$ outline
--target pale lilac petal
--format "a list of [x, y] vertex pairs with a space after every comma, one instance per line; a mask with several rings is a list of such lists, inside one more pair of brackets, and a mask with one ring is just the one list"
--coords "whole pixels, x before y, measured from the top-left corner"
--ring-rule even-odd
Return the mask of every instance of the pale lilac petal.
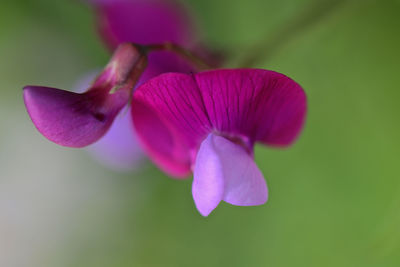
[[120, 1], [92, 1], [96, 8], [97, 22], [100, 34], [112, 50], [119, 44], [123, 42], [131, 42], [143, 44], [155, 43], [159, 43], [168, 41], [183, 45], [188, 45], [193, 40], [194, 32], [187, 10], [185, 10], [173, 0], [130, 0]]
[[236, 69], [234, 70], [219, 70], [202, 72], [195, 75], [207, 111], [212, 124], [218, 130], [229, 135], [244, 136], [253, 141], [259, 141], [270, 145], [285, 146], [289, 145], [294, 142], [301, 130], [304, 123], [306, 111], [306, 96], [301, 86], [285, 75], [276, 72], [258, 69]]
[[213, 139], [213, 134], [210, 134], [201, 144], [200, 148], [197, 154], [195, 166], [193, 172], [193, 176], [192, 193], [195, 204], [199, 212], [204, 216], [208, 216], [218, 205], [223, 198], [224, 194], [224, 177], [225, 167], [222, 161], [224, 160], [218, 152]]
[[39, 131], [48, 139], [60, 145], [72, 147], [81, 147], [89, 145], [102, 137], [109, 128], [117, 114], [130, 100], [131, 92], [145, 65], [146, 58], [142, 56], [138, 48], [130, 44], [122, 44], [115, 52], [110, 62], [101, 73], [86, 92], [81, 94], [48, 87], [36, 86], [25, 86], [23, 95], [26, 107], [33, 122]]
[[243, 146], [232, 142], [225, 138], [214, 134], [210, 134], [212, 137], [214, 152], [218, 155], [221, 166], [223, 170], [224, 180], [224, 193], [223, 200], [233, 205], [242, 206], [251, 206], [264, 204], [268, 198], [268, 192], [266, 182], [261, 172], [250, 155]]
[[206, 137], [210, 127], [199, 92], [192, 76], [178, 73], [171, 73], [169, 74], [163, 74], [157, 78], [152, 79], [137, 88], [133, 97], [132, 108], [132, 116], [137, 134], [143, 147], [150, 156], [161, 168], [172, 176], [183, 177], [189, 174], [191, 165], [197, 149], [201, 141]]
[[138, 142], [132, 123], [132, 119], [129, 110], [122, 110], [115, 119], [112, 125], [106, 134], [97, 142], [87, 147], [88, 151], [102, 164], [116, 171], [130, 171], [138, 168], [145, 160], [144, 154]]
[[245, 148], [238, 144], [236, 144], [223, 137], [211, 133], [201, 144], [196, 159], [193, 173], [194, 175], [192, 190], [193, 197], [197, 208], [203, 216], [207, 216], [217, 207], [221, 200], [223, 200], [231, 204], [239, 206], [251, 206], [264, 204], [267, 200], [268, 196], [267, 186], [264, 178], [254, 161]]

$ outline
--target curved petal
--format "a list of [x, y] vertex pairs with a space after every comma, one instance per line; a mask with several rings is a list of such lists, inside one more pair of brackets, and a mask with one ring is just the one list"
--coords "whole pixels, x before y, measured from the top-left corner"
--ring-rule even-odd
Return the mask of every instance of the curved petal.
[[252, 152], [252, 145], [257, 141], [272, 145], [288, 145], [293, 142], [301, 130], [304, 121], [306, 110], [306, 99], [304, 91], [297, 83], [282, 74], [271, 71], [256, 69], [237, 69], [235, 70], [213, 70], [191, 75], [174, 73], [164, 74], [152, 79], [138, 88], [134, 96], [132, 112], [135, 127], [139, 137], [146, 150], [156, 163], [169, 174], [181, 176], [187, 174], [202, 140], [212, 131], [226, 137], [238, 140], [245, 144], [248, 151]]
[[212, 210], [216, 208], [221, 200], [223, 200], [231, 204], [239, 206], [251, 206], [264, 204], [267, 200], [268, 194], [266, 183], [262, 174], [245, 148], [240, 145], [234, 143], [223, 137], [213, 134], [209, 134], [207, 138], [202, 142], [196, 158], [192, 191], [193, 197], [197, 208], [203, 216], [208, 216]]
[[128, 44], [122, 44], [115, 52], [111, 60], [100, 75], [97, 78], [87, 92], [80, 94], [66, 91], [54, 88], [37, 86], [25, 86], [23, 95], [26, 107], [33, 122], [39, 131], [48, 139], [60, 145], [72, 147], [81, 147], [86, 146], [98, 140], [109, 128], [115, 117], [118, 113], [128, 102], [130, 98], [132, 89], [141, 74], [146, 63], [146, 59], [135, 46]]
[[174, 1], [170, 0], [129, 0], [107, 1], [91, 1], [97, 8], [97, 23], [101, 36], [112, 50], [121, 42], [131, 42], [143, 44], [166, 42], [167, 41], [183, 45], [188, 45], [192, 40], [194, 35], [193, 26], [186, 11]]
[[132, 116], [138, 137], [144, 148], [150, 156], [161, 168], [172, 176], [183, 177], [189, 173], [193, 157], [201, 141], [207, 134], [210, 128], [202, 100], [196, 84], [192, 76], [178, 73], [170, 73], [168, 74], [163, 74], [146, 82], [135, 91], [132, 104]]
[[209, 71], [196, 74], [195, 77], [211, 122], [216, 129], [225, 134], [248, 138], [252, 141], [259, 141], [271, 145], [283, 146], [290, 145], [296, 138], [300, 132], [304, 123], [306, 111], [306, 96], [301, 86], [285, 75], [272, 71], [257, 69], [235, 69], [233, 70], [221, 70]]
[[90, 144], [98, 140], [107, 131], [116, 115], [126, 103], [120, 103], [104, 108], [100, 105], [93, 104], [103, 97], [101, 95], [83, 94], [79, 94], [54, 88], [34, 86], [26, 86], [24, 89], [24, 101], [29, 114], [33, 122], [39, 131], [48, 139], [62, 146], [75, 147], [82, 147]]

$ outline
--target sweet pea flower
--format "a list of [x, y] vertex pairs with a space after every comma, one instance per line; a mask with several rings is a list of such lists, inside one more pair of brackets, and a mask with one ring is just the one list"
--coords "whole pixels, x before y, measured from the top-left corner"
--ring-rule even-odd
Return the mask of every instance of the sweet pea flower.
[[138, 137], [144, 149], [153, 161], [169, 175], [179, 178], [183, 178], [193, 171], [192, 193], [196, 207], [203, 216], [208, 216], [222, 200], [233, 205], [244, 206], [262, 205], [268, 198], [267, 186], [264, 177], [253, 160], [253, 147], [256, 142], [272, 146], [284, 147], [293, 143], [303, 127], [306, 111], [306, 96], [300, 85], [284, 75], [276, 72], [259, 69], [226, 69], [206, 71], [195, 74], [167, 73], [152, 79], [140, 86], [134, 94], [132, 105], [132, 116]]
[[147, 61], [146, 57], [139, 47], [132, 44], [127, 43], [119, 46], [110, 61], [86, 92], [82, 93], [77, 93], [54, 88], [39, 86], [28, 86], [24, 87], [23, 95], [26, 108], [36, 128], [48, 139], [60, 145], [70, 147], [83, 147], [94, 143], [106, 133], [117, 115], [121, 110], [130, 101], [132, 94], [132, 90], [145, 68]]
[[[94, 9], [97, 30], [103, 42], [112, 51], [121, 43], [130, 42], [142, 44], [149, 44], [169, 42], [180, 45], [188, 49], [192, 49], [202, 55], [208, 56], [207, 51], [204, 47], [199, 48], [198, 33], [192, 19], [192, 15], [186, 8], [176, 1], [172, 0], [89, 0], [89, 4]], [[118, 115], [108, 132], [98, 141], [88, 148], [92, 155], [103, 164], [115, 170], [124, 171], [135, 169], [145, 156], [138, 145], [129, 111]], [[139, 85], [151, 78], [166, 72], [175, 72], [190, 73], [197, 70], [190, 64], [170, 51], [154, 51], [148, 55], [148, 65], [137, 84]], [[77, 88], [86, 88], [86, 84]]]

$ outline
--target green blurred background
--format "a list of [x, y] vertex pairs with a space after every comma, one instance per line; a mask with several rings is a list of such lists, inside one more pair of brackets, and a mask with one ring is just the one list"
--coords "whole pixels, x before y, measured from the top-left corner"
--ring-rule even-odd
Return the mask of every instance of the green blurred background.
[[[82, 75], [106, 63], [109, 55], [94, 32], [93, 13], [78, 1], [64, 0], [3, 0], [0, 9], [0, 266], [8, 267], [121, 266], [361, 266], [400, 267], [400, 127], [399, 123], [400, 109], [400, 0], [345, 1], [304, 28], [289, 36], [272, 49], [268, 57], [258, 61], [257, 66], [283, 72], [302, 84], [308, 96], [309, 110], [306, 127], [299, 141], [291, 149], [279, 150], [256, 146], [256, 160], [267, 180], [270, 192], [268, 204], [257, 207], [238, 207], [222, 204], [206, 219], [196, 211], [191, 194], [191, 179], [179, 181], [169, 178], [148, 162], [137, 172], [121, 174], [111, 171], [94, 161], [85, 151], [60, 147], [46, 140], [36, 131], [25, 110], [22, 99], [22, 86], [36, 84], [70, 89]], [[265, 40], [270, 44], [287, 25], [315, 4], [310, 0], [186, 0], [197, 16], [206, 40], [217, 48], [228, 50], [235, 61], [254, 51], [253, 46]]]

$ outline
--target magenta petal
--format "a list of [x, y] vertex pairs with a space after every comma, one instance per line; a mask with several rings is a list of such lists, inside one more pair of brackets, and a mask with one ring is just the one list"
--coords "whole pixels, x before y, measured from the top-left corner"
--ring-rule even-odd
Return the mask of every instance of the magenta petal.
[[185, 11], [175, 1], [169, 0], [142, 0], [120, 1], [92, 1], [97, 8], [98, 27], [101, 35], [112, 50], [119, 44], [123, 42], [131, 42], [143, 44], [166, 42], [167, 41], [185, 45], [189, 44], [192, 40], [193, 32], [192, 26]]
[[223, 200], [231, 204], [241, 206], [251, 206], [264, 204], [267, 200], [268, 194], [266, 183], [262, 174], [245, 148], [240, 145], [234, 143], [223, 137], [213, 134], [209, 134], [207, 138], [202, 142], [196, 158], [194, 170], [194, 178], [192, 188], [193, 197], [197, 208], [203, 216], [208, 216], [212, 210], [216, 208], [221, 200]]
[[223, 198], [224, 190], [224, 176], [225, 167], [222, 161], [222, 159], [214, 143], [214, 135], [210, 134], [202, 143], [197, 154], [195, 166], [193, 172], [194, 175], [192, 187], [192, 193], [195, 204], [199, 212], [204, 216], [208, 216], [218, 205]]
[[143, 71], [146, 61], [146, 57], [142, 54], [138, 48], [130, 44], [123, 44], [118, 47], [109, 63], [93, 83], [87, 92], [80, 94], [66, 91], [54, 88], [37, 86], [25, 86], [23, 95], [26, 107], [33, 122], [39, 131], [48, 139], [60, 145], [72, 147], [81, 147], [86, 146], [98, 140], [109, 128], [115, 117], [122, 108], [127, 104], [130, 99], [133, 87]]
[[143, 151], [141, 150], [135, 133], [133, 128], [131, 114], [126, 110], [122, 110], [115, 119], [112, 125], [108, 131], [100, 140], [88, 147], [89, 152], [102, 164], [112, 169], [119, 171], [130, 171], [139, 168], [139, 165], [143, 163], [145, 159]]
[[[97, 26], [102, 38], [112, 51], [119, 44], [123, 42], [131, 42], [141, 44], [149, 44], [169, 42], [178, 44], [192, 50], [197, 54], [207, 59], [210, 64], [215, 64], [222, 61], [221, 58], [212, 55], [205, 46], [195, 45], [197, 42], [196, 38], [197, 33], [191, 19], [191, 15], [179, 1], [171, 0], [91, 0], [92, 5], [96, 8]], [[195, 70], [191, 63], [172, 52], [160, 51], [149, 53], [149, 68], [152, 66], [158, 70], [153, 77], [159, 74], [167, 72], [176, 72], [189, 73]]]
[[237, 69], [235, 70], [219, 70], [202, 72], [195, 75], [197, 83], [202, 94], [203, 100], [211, 122], [216, 129], [229, 135], [242, 136], [248, 138], [253, 142], [258, 141], [271, 145], [283, 146], [290, 145], [296, 138], [300, 132], [304, 123], [306, 111], [306, 97], [302, 88], [293, 80], [282, 74], [272, 71], [257, 69]]
[[183, 176], [189, 172], [191, 164], [202, 141], [211, 132], [236, 140], [246, 146], [247, 150], [251, 153], [254, 143], [258, 141], [272, 145], [289, 145], [294, 141], [302, 129], [306, 112], [306, 97], [304, 92], [298, 84], [284, 75], [272, 71], [256, 69], [235, 69], [231, 70], [213, 70], [191, 75], [175, 73], [163, 74], [150, 80], [138, 88], [134, 94], [132, 112], [135, 127], [140, 140], [151, 158], [164, 170], [173, 176]]
[[178, 73], [171, 73], [169, 74], [163, 74], [158, 78], [154, 78], [145, 83], [136, 90], [133, 98], [132, 111], [132, 116], [138, 137], [144, 148], [150, 156], [161, 168], [172, 176], [183, 177], [189, 174], [192, 161], [200, 142], [206, 137], [210, 127], [198, 89], [192, 76]]
[[149, 63], [143, 76], [148, 78], [146, 79], [152, 78], [163, 73], [174, 72], [190, 74], [196, 71], [196, 68], [189, 62], [181, 57], [177, 56], [175, 53], [166, 51], [154, 51], [148, 54], [148, 59]]
[[60, 145], [71, 147], [82, 147], [91, 144], [97, 140], [107, 131], [116, 115], [126, 102], [116, 103], [116, 105], [108, 107], [97, 106], [93, 104], [96, 98], [96, 94], [79, 94], [54, 88], [34, 86], [26, 86], [24, 89], [24, 100], [29, 114], [33, 122], [39, 131], [48, 139]]

